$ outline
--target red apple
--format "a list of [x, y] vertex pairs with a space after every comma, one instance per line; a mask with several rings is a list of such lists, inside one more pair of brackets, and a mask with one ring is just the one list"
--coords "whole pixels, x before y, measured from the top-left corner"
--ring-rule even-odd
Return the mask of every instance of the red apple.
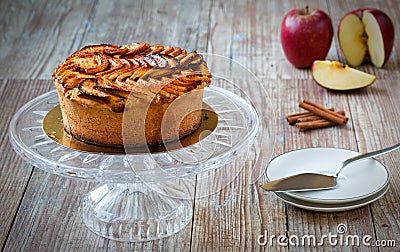
[[292, 10], [287, 13], [284, 18], [281, 25], [281, 41], [283, 50], [289, 62], [298, 68], [302, 68], [311, 67], [313, 61], [325, 59], [331, 45], [333, 34], [333, 27], [330, 17], [324, 12], [318, 9], [309, 9], [308, 6], [305, 8]]
[[322, 61], [318, 60], [313, 62], [312, 69], [312, 75], [314, 80], [320, 85], [328, 89], [335, 90], [350, 90], [357, 89], [369, 86], [376, 80], [376, 76], [372, 75], [356, 69], [350, 67], [337, 61], [332, 61], [324, 60]]
[[387, 61], [391, 53], [394, 41], [394, 27], [390, 17], [380, 10], [369, 8], [352, 11], [346, 14], [341, 20], [339, 24], [338, 33], [339, 44], [348, 64], [352, 66], [358, 66], [369, 60], [374, 65], [377, 67], [382, 67]]

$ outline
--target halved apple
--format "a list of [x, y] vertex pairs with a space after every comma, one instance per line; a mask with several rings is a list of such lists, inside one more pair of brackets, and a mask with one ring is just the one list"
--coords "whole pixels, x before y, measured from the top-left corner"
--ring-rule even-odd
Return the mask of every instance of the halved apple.
[[322, 61], [318, 60], [313, 62], [312, 69], [312, 75], [314, 80], [320, 85], [328, 89], [335, 90], [350, 90], [362, 88], [370, 85], [376, 80], [376, 76], [372, 75], [356, 69], [352, 68], [345, 64], [335, 61], [324, 60]]
[[348, 64], [352, 66], [358, 66], [369, 59], [374, 66], [378, 67], [382, 67], [387, 61], [391, 53], [394, 41], [394, 27], [390, 17], [380, 10], [369, 8], [352, 11], [344, 16], [339, 23], [338, 34], [339, 44]]

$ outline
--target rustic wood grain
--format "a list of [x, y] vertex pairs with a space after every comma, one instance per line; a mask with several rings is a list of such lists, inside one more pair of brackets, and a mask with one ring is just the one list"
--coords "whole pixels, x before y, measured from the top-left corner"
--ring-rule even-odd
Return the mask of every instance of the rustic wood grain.
[[100, 249], [106, 249], [108, 242], [84, 227], [80, 210], [82, 197], [85, 192], [90, 188], [90, 183], [60, 177], [55, 175], [47, 174], [40, 170], [35, 170], [28, 187], [16, 218], [14, 226], [10, 233], [10, 238], [5, 248], [8, 251], [44, 251], [50, 248], [55, 251], [78, 251], [76, 250], [88, 251], [94, 247]]
[[[0, 167], [0, 247], [5, 251], [241, 251], [400, 251], [400, 155], [398, 151], [376, 158], [390, 170], [390, 188], [382, 198], [371, 204], [355, 210], [336, 213], [322, 213], [304, 210], [286, 204], [273, 194], [261, 190], [258, 185], [266, 180], [263, 171], [269, 158], [257, 162], [258, 149], [254, 146], [245, 153], [244, 160], [237, 160], [215, 171], [198, 175], [197, 182], [193, 221], [178, 234], [156, 241], [137, 243], [123, 243], [104, 239], [90, 232], [82, 222], [81, 201], [83, 195], [93, 187], [93, 183], [50, 175], [23, 162], [10, 146], [7, 129], [12, 116], [24, 103], [54, 87], [50, 79], [54, 68], [69, 54], [87, 44], [98, 43], [126, 44], [136, 41], [176, 45], [191, 50], [208, 53], [205, 57], [213, 74], [235, 83], [237, 87], [225, 86], [229, 91], [247, 93], [257, 110], [265, 131], [265, 140], [261, 145], [271, 158], [297, 148], [318, 147], [335, 147], [364, 152], [389, 146], [400, 140], [399, 84], [400, 52], [399, 46], [400, 36], [396, 36], [393, 51], [386, 65], [381, 70], [368, 63], [356, 68], [377, 75], [377, 81], [370, 87], [348, 92], [333, 92], [316, 85], [309, 69], [296, 69], [286, 60], [279, 38], [281, 20], [289, 10], [307, 5], [324, 10], [332, 18], [335, 34], [327, 59], [345, 61], [337, 39], [337, 28], [341, 17], [349, 11], [362, 7], [376, 7], [387, 13], [394, 22], [396, 34], [400, 34], [399, 26], [395, 19], [400, 15], [399, 1], [358, 0], [354, 1], [334, 1], [320, 0], [311, 2], [303, 0], [279, 1], [209, 1], [181, 0], [174, 2], [158, 0], [120, 1], [99, 0], [56, 2], [40, 0], [32, 1], [16, 1], [6, 0], [0, 2], [0, 104], [3, 110], [1, 122]], [[313, 235], [320, 237], [329, 233], [335, 234], [337, 226], [342, 223], [348, 226], [347, 235], [371, 235], [374, 240], [395, 240], [397, 246], [393, 248], [331, 246], [327, 243], [323, 247], [279, 246], [276, 239], [274, 244], [259, 245], [260, 235], [282, 235], [288, 239], [291, 235]], [[350, 119], [346, 126], [339, 126], [303, 132], [287, 124], [285, 115], [301, 110], [297, 103], [303, 99], [308, 99], [317, 103], [344, 109]]]
[[[223, 167], [215, 174], [224, 173], [224, 168], [228, 170], [225, 175], [210, 176], [214, 179], [198, 184], [198, 192], [203, 193], [208, 191], [221, 181], [225, 181], [234, 174], [239, 175], [220, 191], [216, 191], [207, 198], [196, 199], [195, 216], [200, 216], [194, 219], [193, 249], [198, 250], [202, 248], [216, 251], [224, 249], [243, 250], [251, 251], [264, 249], [258, 242], [258, 237], [267, 233], [284, 233], [285, 225], [274, 225], [273, 223], [284, 223], [282, 204], [272, 205], [276, 211], [270, 211], [272, 206], [259, 203], [272, 195], [263, 195], [256, 184], [251, 183], [249, 174], [252, 172], [236, 161], [228, 167]], [[259, 113], [267, 113], [273, 109], [261, 108], [266, 100], [265, 92], [260, 92], [263, 83], [257, 83], [252, 79], [248, 77], [255, 73], [254, 69], [247, 69], [241, 65], [252, 61], [242, 61], [241, 55], [255, 55], [254, 51], [245, 51], [254, 49], [249, 40], [252, 34], [247, 34], [241, 31], [236, 31], [240, 19], [248, 29], [256, 24], [247, 21], [252, 20], [258, 6], [253, 6], [250, 11], [237, 2], [223, 1], [214, 3], [210, 18], [210, 32], [208, 52], [231, 58], [235, 61], [218, 59], [210, 62], [209, 66], [212, 72], [220, 77], [233, 82], [252, 97], [253, 102], [261, 107]], [[266, 249], [274, 251], [276, 248], [266, 246]], [[200, 181], [205, 175], [198, 175]], [[241, 45], [250, 45], [242, 49]], [[249, 150], [249, 156], [254, 154]], [[257, 52], [256, 56], [261, 55]]]
[[192, 50], [202, 49], [204, 51], [207, 39], [208, 27], [209, 1], [182, 1], [171, 3], [172, 2], [158, 0], [152, 1], [141, 1], [98, 1], [95, 6], [93, 13], [88, 21], [88, 28], [82, 39], [80, 46], [89, 44], [110, 43], [122, 45], [142, 41], [154, 44], [173, 45]]
[[[379, 80], [374, 85], [366, 89], [361, 90], [349, 98], [350, 104], [354, 110], [354, 119], [356, 131], [357, 142], [359, 143], [361, 152], [365, 152], [387, 147], [398, 143], [400, 138], [400, 113], [398, 109], [400, 93], [400, 87], [397, 81], [391, 80]], [[398, 240], [400, 236], [400, 214], [399, 210], [400, 188], [400, 153], [397, 151], [375, 158], [383, 163], [389, 172], [390, 178], [390, 186], [388, 192], [379, 200], [371, 205], [371, 214], [374, 221], [374, 227], [376, 234], [375, 240]], [[389, 247], [388, 249], [383, 251], [390, 251]]]
[[8, 130], [9, 124], [14, 113], [25, 103], [31, 99], [49, 90], [50, 86], [48, 82], [38, 81], [33, 80], [29, 81], [1, 80], [0, 93], [0, 106], [3, 110], [0, 126], [3, 129], [0, 133], [0, 138], [2, 141], [0, 147], [1, 158], [0, 161], [0, 201], [3, 208], [0, 217], [0, 246], [3, 247], [8, 237], [13, 237], [8, 234], [14, 222], [15, 216], [20, 207], [21, 201], [25, 194], [26, 189], [32, 173], [32, 166], [24, 162], [13, 150], [9, 141]]
[[8, 0], [1, 3], [4, 8], [4, 15], [0, 16], [1, 27], [0, 48], [0, 76], [3, 78], [11, 78], [22, 79], [26, 78], [37, 79], [50, 79], [55, 67], [63, 61], [71, 49], [72, 45], [80, 33], [80, 29], [85, 28], [85, 23], [90, 13], [94, 1], [90, 2], [84, 1], [66, 1], [61, 3], [52, 1], [10, 1]]

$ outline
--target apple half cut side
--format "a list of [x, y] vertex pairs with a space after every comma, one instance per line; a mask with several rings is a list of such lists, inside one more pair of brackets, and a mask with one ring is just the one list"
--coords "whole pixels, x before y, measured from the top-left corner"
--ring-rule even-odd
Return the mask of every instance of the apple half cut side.
[[364, 30], [364, 26], [360, 17], [361, 12], [356, 12], [350, 13], [343, 17], [339, 24], [338, 33], [339, 44], [348, 64], [352, 66], [358, 66], [362, 64], [367, 55], [368, 51], [366, 42], [367, 40], [366, 35]]
[[312, 75], [314, 80], [321, 86], [328, 89], [341, 91], [357, 89], [365, 87], [370, 85], [376, 80], [376, 76], [372, 75], [356, 69], [350, 67], [337, 61], [333, 61], [325, 60], [321, 61], [317, 60], [313, 62], [312, 69]]
[[345, 15], [340, 21], [338, 29], [338, 38], [340, 47], [346, 59], [347, 63], [351, 66], [358, 66], [369, 60], [374, 66], [381, 68], [387, 61], [391, 53], [394, 41], [394, 27], [390, 18], [383, 12], [380, 10], [369, 8], [352, 11]]

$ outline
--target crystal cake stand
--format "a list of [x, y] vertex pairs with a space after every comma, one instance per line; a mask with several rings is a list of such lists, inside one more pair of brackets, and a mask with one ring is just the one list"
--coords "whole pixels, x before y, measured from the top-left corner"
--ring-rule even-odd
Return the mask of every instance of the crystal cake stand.
[[59, 144], [45, 134], [42, 127], [43, 117], [59, 103], [56, 91], [47, 92], [25, 104], [15, 115], [10, 124], [9, 132], [10, 140], [16, 152], [29, 163], [47, 172], [66, 177], [84, 179], [98, 182], [98, 185], [85, 196], [83, 202], [83, 220], [87, 227], [97, 234], [110, 239], [133, 242], [153, 240], [169, 236], [183, 229], [192, 220], [193, 180], [195, 175], [227, 165], [249, 150], [255, 141], [262, 141], [257, 137], [262, 137], [259, 118], [247, 95], [238, 88], [230, 85], [229, 92], [226, 88], [228, 84], [219, 85], [215, 80], [212, 86], [204, 90], [204, 101], [218, 114], [218, 124], [212, 133], [197, 143], [183, 148], [155, 153], [130, 153], [126, 154], [94, 153], [71, 149]]

